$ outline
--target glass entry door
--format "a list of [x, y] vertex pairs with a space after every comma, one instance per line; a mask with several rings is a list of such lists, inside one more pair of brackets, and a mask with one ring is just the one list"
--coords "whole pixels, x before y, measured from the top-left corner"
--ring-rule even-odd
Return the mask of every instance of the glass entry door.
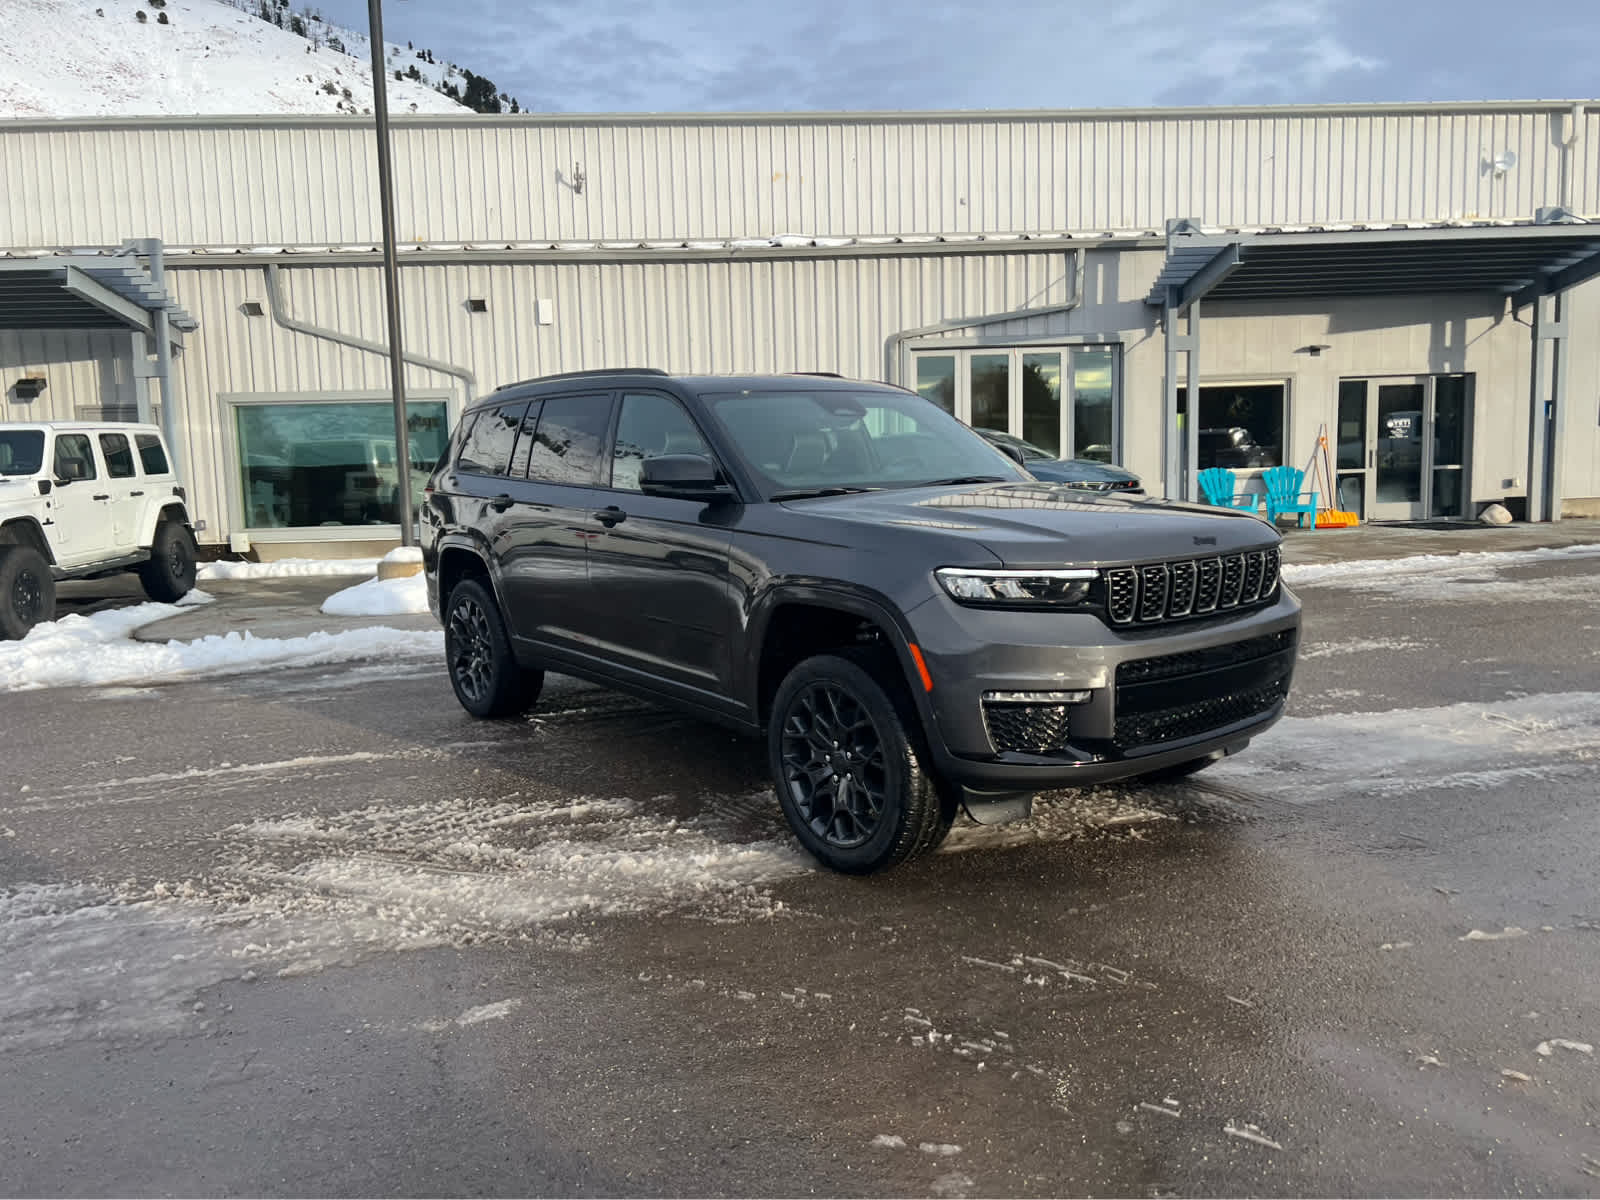
[[1453, 375], [1341, 380], [1335, 436], [1335, 467], [1339, 509], [1356, 512], [1365, 520], [1415, 520], [1463, 515], [1466, 500], [1464, 475], [1470, 413], [1471, 375]]

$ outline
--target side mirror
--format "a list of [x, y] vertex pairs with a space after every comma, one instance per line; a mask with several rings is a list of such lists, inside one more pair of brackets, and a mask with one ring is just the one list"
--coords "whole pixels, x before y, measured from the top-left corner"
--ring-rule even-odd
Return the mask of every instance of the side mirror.
[[1026, 461], [1020, 447], [1006, 443], [994, 443], [997, 449], [1011, 459], [1019, 466], [1026, 467]]
[[719, 480], [717, 468], [709, 458], [696, 454], [671, 454], [645, 459], [641, 467], [640, 488], [645, 494], [707, 502], [734, 498], [733, 488]]
[[86, 471], [82, 460], [69, 458], [59, 461], [57, 465], [57, 482], [63, 485], [86, 478]]

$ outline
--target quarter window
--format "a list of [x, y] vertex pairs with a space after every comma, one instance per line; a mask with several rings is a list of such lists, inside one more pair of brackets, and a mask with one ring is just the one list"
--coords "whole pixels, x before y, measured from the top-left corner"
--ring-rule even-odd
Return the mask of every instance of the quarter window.
[[64, 480], [95, 479], [97, 475], [90, 438], [82, 434], [63, 434], [57, 437], [55, 446], [54, 469], [57, 477]]
[[639, 491], [643, 462], [662, 455], [695, 454], [711, 457], [709, 449], [692, 420], [677, 401], [659, 393], [624, 394], [618, 425], [611, 467], [611, 485], [618, 489]]
[[135, 443], [140, 459], [144, 475], [165, 475], [171, 471], [165, 451], [159, 438], [149, 434], [135, 434]]
[[559, 484], [589, 485], [595, 483], [600, 454], [610, 420], [611, 406], [607, 395], [553, 397], [545, 401], [529, 456], [528, 477], [534, 480]]
[[101, 448], [108, 470], [108, 476], [112, 478], [125, 478], [132, 477], [136, 474], [133, 455], [127, 437], [121, 434], [101, 434], [100, 439]]

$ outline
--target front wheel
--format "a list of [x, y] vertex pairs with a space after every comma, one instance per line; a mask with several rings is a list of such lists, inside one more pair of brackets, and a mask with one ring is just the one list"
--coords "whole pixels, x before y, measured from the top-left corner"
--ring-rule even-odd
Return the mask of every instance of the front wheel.
[[445, 612], [445, 653], [452, 686], [462, 707], [476, 718], [498, 718], [517, 715], [532, 707], [542, 690], [543, 671], [524, 669], [516, 662], [496, 603], [485, 585], [470, 579], [457, 584], [450, 593]]
[[55, 583], [44, 557], [32, 546], [13, 545], [0, 547], [0, 638], [14, 640], [23, 638], [36, 624], [53, 620], [55, 607]]
[[770, 764], [780, 804], [793, 830], [806, 849], [827, 866], [843, 873], [864, 874], [886, 869], [934, 849], [947, 835], [958, 807], [953, 790], [943, 785], [919, 765], [909, 712], [904, 718], [890, 691], [866, 663], [834, 655], [820, 655], [799, 663], [782, 682], [774, 700], [768, 735]]
[[174, 521], [163, 521], [157, 526], [151, 547], [151, 557], [138, 571], [143, 589], [151, 600], [169, 603], [176, 602], [194, 588], [197, 576], [197, 549], [194, 536], [186, 526]]

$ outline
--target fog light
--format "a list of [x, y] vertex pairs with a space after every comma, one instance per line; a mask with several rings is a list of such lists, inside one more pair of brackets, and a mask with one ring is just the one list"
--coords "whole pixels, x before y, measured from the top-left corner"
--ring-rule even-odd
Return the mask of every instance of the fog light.
[[1046, 704], [1061, 705], [1087, 703], [1093, 694], [1087, 690], [1073, 691], [987, 691], [982, 694], [983, 701], [989, 703], [1014, 704]]

